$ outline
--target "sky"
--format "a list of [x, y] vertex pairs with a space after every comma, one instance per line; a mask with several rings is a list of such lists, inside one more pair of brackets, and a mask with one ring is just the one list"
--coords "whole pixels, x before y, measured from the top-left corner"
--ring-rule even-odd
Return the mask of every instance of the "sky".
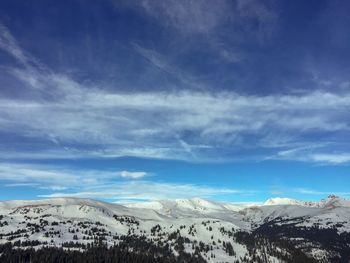
[[163, 1], [145, 0], [134, 1], [114, 0], [31, 1], [3, 0], [0, 4], [0, 200], [69, 197], [91, 198], [118, 203], [195, 197], [228, 202], [258, 202], [276, 196], [308, 200], [318, 200], [332, 193], [350, 199], [350, 30], [349, 1], [331, 0], [290, 1], [286, 0], [167, 0]]

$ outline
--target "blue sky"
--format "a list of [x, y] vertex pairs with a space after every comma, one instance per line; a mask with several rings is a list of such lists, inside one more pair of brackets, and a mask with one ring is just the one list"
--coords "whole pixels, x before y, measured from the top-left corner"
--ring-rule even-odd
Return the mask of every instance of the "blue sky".
[[141, 201], [154, 199], [199, 197], [216, 200], [241, 202], [260, 201], [270, 197], [283, 196], [301, 199], [316, 200], [332, 193], [349, 198], [350, 130], [350, 62], [349, 1], [259, 1], [255, 0], [207, 1], [192, 0], [142, 1], [34, 1], [4, 0], [0, 4], [0, 199], [27, 199], [62, 196], [95, 198], [113, 202]]

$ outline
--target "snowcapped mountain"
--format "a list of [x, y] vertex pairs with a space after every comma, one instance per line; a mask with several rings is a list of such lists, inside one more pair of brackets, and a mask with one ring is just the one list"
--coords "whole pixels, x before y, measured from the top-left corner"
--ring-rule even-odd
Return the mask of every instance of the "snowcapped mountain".
[[342, 199], [334, 195], [329, 195], [328, 197], [319, 201], [320, 202], [303, 201], [287, 198], [281, 198], [279, 197], [275, 198], [271, 198], [265, 201], [262, 205], [266, 206], [273, 205], [295, 205], [309, 207], [317, 207], [336, 206], [349, 207], [350, 205], [350, 201], [348, 200]]
[[297, 200], [292, 199], [288, 198], [282, 198], [279, 197], [275, 198], [271, 198], [267, 200], [263, 203], [264, 206], [273, 205], [304, 205], [304, 203]]
[[125, 206], [133, 208], [147, 208], [155, 210], [166, 214], [168, 212], [172, 210], [184, 211], [188, 211], [204, 213], [209, 213], [223, 211], [238, 211], [251, 206], [259, 205], [261, 203], [223, 203], [208, 201], [203, 199], [197, 198], [192, 198], [190, 199], [186, 199], [164, 200], [160, 200], [148, 202], [143, 202], [126, 204]]
[[221, 217], [218, 215], [222, 214], [226, 215], [231, 214], [232, 211], [238, 211], [243, 209], [246, 207], [252, 206], [252, 204], [240, 204], [222, 203], [209, 201], [198, 198], [192, 198], [190, 199], [162, 200], [148, 202], [134, 203], [124, 205], [130, 208], [138, 208], [151, 209], [163, 215], [170, 216], [180, 217], [184, 217], [191, 216], [189, 217], [197, 216], [201, 217], [204, 215], [211, 215], [215, 217]]
[[30, 201], [14, 201], [0, 202], [0, 245], [10, 242], [16, 247], [34, 247], [38, 249], [44, 247], [59, 247], [85, 250], [95, 244], [103, 244], [108, 247], [127, 243], [131, 250], [138, 250], [130, 244], [140, 244], [134, 240], [142, 240], [177, 257], [193, 256], [206, 262], [247, 262], [252, 259], [255, 263], [259, 258], [268, 262], [313, 262], [321, 260], [325, 262], [348, 262], [350, 255], [349, 241], [350, 237], [350, 201], [330, 196], [318, 202], [306, 202], [283, 198], [274, 198], [260, 204], [236, 204], [213, 202], [197, 198], [190, 199], [166, 200], [120, 205], [85, 199], [64, 198]]

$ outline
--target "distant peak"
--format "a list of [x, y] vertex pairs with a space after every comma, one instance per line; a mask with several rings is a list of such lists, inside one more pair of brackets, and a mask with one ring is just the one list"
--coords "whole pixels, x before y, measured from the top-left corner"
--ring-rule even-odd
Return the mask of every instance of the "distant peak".
[[329, 194], [327, 198], [321, 199], [321, 200], [317, 202], [311, 201], [301, 201], [293, 199], [287, 198], [275, 197], [277, 198], [271, 198], [267, 200], [263, 203], [263, 206], [276, 205], [294, 205], [310, 207], [330, 207], [341, 206], [345, 206], [349, 207], [350, 205], [350, 201], [341, 198], [336, 195], [332, 194]]
[[274, 197], [276, 198], [271, 198], [266, 200], [263, 204], [264, 205], [292, 205], [299, 204], [299, 201], [292, 199], [288, 198]]
[[330, 194], [330, 196], [329, 194], [327, 198], [330, 199], [339, 199], [339, 196], [338, 196], [334, 194]]

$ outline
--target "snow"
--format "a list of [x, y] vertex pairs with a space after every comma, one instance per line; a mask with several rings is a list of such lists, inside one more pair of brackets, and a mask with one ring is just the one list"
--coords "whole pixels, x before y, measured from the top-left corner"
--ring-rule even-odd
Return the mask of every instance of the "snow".
[[[179, 229], [181, 236], [189, 238], [192, 242], [201, 241], [210, 246], [215, 241], [214, 250], [203, 256], [210, 262], [227, 261], [228, 256], [219, 240], [227, 242], [231, 242], [237, 255], [231, 259], [238, 259], [247, 253], [247, 248], [243, 245], [236, 243], [227, 233], [223, 233], [220, 229], [227, 231], [250, 231], [267, 221], [277, 219], [286, 219], [293, 220], [299, 226], [312, 226], [316, 224], [322, 228], [337, 226], [338, 232], [350, 231], [350, 201], [331, 196], [318, 202], [307, 202], [284, 198], [276, 198], [270, 199], [263, 203], [249, 204], [239, 204], [212, 202], [198, 198], [170, 200], [157, 200], [148, 202], [120, 205], [93, 200], [74, 198], [58, 198], [30, 201], [12, 201], [0, 202], [0, 215], [4, 216], [0, 223], [5, 221], [9, 224], [0, 227], [0, 243], [7, 242], [6, 235], [19, 230], [28, 231], [27, 223], [38, 224], [43, 220], [48, 221], [39, 232], [32, 233], [28, 232], [28, 236], [21, 235], [11, 240], [34, 240], [45, 241], [54, 246], [60, 246], [65, 242], [73, 241], [73, 235], [77, 235], [79, 242], [87, 244], [90, 240], [83, 239], [85, 231], [96, 227], [112, 234], [106, 238], [109, 245], [114, 245], [113, 235], [127, 235], [130, 230], [137, 235], [145, 235], [150, 241], [156, 237], [151, 235], [151, 229], [158, 224], [161, 228], [160, 232], [165, 234], [156, 238], [165, 238], [170, 234]], [[54, 235], [44, 236], [45, 232], [59, 231], [60, 235]], [[68, 229], [77, 229], [80, 231], [73, 234]], [[323, 251], [312, 251], [316, 255], [322, 255]], [[127, 218], [130, 222], [121, 221], [117, 218]], [[278, 262], [277, 259], [270, 258], [270, 262]], [[192, 248], [187, 246], [186, 251], [191, 252]], [[214, 254], [216, 258], [210, 258], [210, 253]], [[87, 225], [82, 229], [81, 223]], [[132, 221], [139, 222], [136, 226]]]
[[271, 198], [267, 200], [263, 203], [264, 206], [273, 205], [301, 205], [303, 204], [299, 201], [293, 199], [287, 198], [283, 198], [277, 197], [275, 198]]
[[318, 202], [303, 201], [287, 198], [275, 197], [277, 198], [271, 198], [267, 200], [262, 204], [263, 206], [276, 205], [295, 205], [307, 207], [328, 207], [332, 206], [334, 207], [339, 206], [346, 207], [350, 207], [350, 201], [345, 199], [340, 198], [334, 195], [329, 195], [326, 199], [322, 199]]

